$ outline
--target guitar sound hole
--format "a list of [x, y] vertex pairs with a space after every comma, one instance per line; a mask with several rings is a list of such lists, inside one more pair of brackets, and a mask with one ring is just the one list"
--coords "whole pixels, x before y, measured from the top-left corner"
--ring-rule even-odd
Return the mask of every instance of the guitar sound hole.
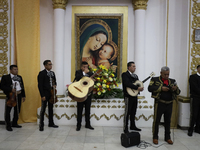
[[83, 81], [83, 85], [87, 85], [89, 83], [85, 81], [84, 83]]

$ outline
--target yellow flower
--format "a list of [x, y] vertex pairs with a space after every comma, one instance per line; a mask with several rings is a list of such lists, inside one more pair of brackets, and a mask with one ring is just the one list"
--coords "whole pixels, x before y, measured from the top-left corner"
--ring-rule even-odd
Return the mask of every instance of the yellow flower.
[[106, 85], [106, 88], [109, 88], [109, 85]]
[[93, 69], [93, 71], [97, 71], [97, 69]]
[[100, 91], [100, 88], [97, 88], [97, 91]]
[[100, 91], [96, 94], [101, 95], [101, 92]]
[[119, 85], [117, 83], [117, 87], [119, 87]]
[[112, 72], [111, 76], [114, 77], [115, 76]]
[[103, 83], [107, 83], [107, 81], [105, 80], [103, 80]]
[[99, 76], [98, 78], [97, 76], [97, 80], [100, 80]]

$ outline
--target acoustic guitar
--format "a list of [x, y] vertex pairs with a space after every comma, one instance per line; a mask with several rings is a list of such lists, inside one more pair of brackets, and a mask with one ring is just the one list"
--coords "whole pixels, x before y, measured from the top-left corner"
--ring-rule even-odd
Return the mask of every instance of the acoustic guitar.
[[[143, 84], [145, 82], [152, 77], [156, 75], [155, 74], [153, 71], [150, 75], [151, 76], [149, 76], [145, 79], [142, 81], [138, 81], [140, 80], [135, 81], [133, 84], [139, 87], [144, 87]], [[132, 89], [128, 87], [126, 89], [129, 95], [132, 96], [137, 96], [139, 92], [138, 90]]]
[[99, 69], [97, 72], [90, 77], [86, 77], [86, 76], [81, 78], [79, 81], [73, 83], [68, 86], [68, 93], [69, 97], [70, 97], [74, 100], [78, 102], [82, 102], [86, 100], [88, 96], [89, 93], [92, 92], [92, 91], [94, 87], [94, 82], [92, 78], [96, 75], [100, 73], [103, 70]]

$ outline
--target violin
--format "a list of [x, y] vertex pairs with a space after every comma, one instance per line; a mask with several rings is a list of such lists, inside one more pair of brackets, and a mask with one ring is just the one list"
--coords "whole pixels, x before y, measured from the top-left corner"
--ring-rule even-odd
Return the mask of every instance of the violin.
[[[58, 101], [57, 96], [56, 97], [57, 92], [56, 88], [53, 86], [51, 90], [51, 96], [49, 102], [53, 104], [54, 104]], [[52, 82], [54, 86], [55, 84], [54, 80], [53, 82]]]
[[[17, 92], [10, 92], [9, 95], [9, 100], [8, 98], [6, 105], [7, 103], [7, 106], [11, 107], [15, 107], [17, 104], [17, 99], [16, 101], [17, 97], [17, 95], [16, 97]], [[13, 89], [16, 89], [16, 84], [18, 83], [15, 82]]]

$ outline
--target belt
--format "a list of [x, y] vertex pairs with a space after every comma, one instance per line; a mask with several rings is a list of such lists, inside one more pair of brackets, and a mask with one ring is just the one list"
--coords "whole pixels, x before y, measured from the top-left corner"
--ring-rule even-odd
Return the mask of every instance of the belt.
[[157, 100], [162, 103], [169, 104], [173, 102], [173, 100], [171, 101], [167, 101], [159, 99]]

